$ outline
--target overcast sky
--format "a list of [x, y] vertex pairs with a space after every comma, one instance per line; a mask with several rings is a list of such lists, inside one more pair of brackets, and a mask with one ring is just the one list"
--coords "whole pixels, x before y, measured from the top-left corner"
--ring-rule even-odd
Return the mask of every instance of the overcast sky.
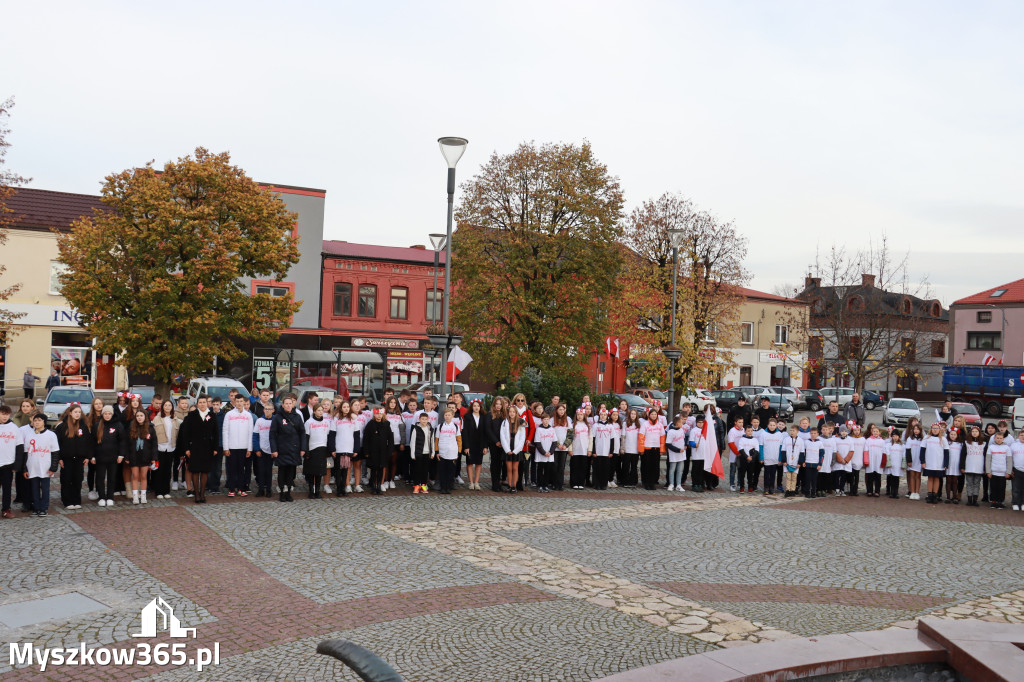
[[440, 135], [464, 135], [471, 143], [458, 168], [460, 181], [470, 178], [493, 151], [509, 152], [522, 140], [592, 142], [597, 154], [621, 180], [629, 205], [675, 190], [737, 226], [750, 239], [751, 286], [768, 291], [780, 284], [800, 282], [816, 251], [840, 242], [851, 248], [886, 233], [897, 251], [913, 250], [914, 277], [926, 277], [943, 303], [1023, 276], [1024, 246], [1024, 88], [1024, 3], [1010, 1], [702, 2], [298, 2], [2, 2], [0, 96], [16, 96], [8, 168], [34, 178], [31, 187], [96, 194], [106, 174], [155, 159], [159, 165], [201, 146], [227, 152], [257, 180], [327, 189], [325, 238], [408, 246], [428, 243], [426, 235], [445, 227], [445, 167], [435, 141]]

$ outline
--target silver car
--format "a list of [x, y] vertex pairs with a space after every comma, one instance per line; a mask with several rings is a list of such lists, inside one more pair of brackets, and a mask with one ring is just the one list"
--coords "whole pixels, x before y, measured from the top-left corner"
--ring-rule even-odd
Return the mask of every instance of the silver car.
[[87, 387], [62, 386], [51, 388], [42, 404], [41, 408], [49, 425], [55, 424], [67, 408], [73, 403], [78, 403], [81, 407], [84, 414], [88, 414], [95, 396], [92, 390]]
[[893, 398], [886, 405], [883, 412], [883, 425], [888, 426], [890, 425], [903, 426], [907, 425], [909, 419], [914, 418], [920, 419], [921, 415], [919, 406], [914, 400], [905, 398]]

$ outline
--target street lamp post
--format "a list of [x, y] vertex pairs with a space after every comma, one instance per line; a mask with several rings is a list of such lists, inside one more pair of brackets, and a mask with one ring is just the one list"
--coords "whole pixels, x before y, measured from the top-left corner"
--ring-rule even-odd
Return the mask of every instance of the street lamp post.
[[677, 302], [677, 279], [679, 247], [684, 237], [684, 230], [680, 228], [669, 228], [667, 232], [672, 248], [672, 299], [671, 322], [671, 337], [670, 348], [661, 350], [670, 361], [669, 375], [669, 396], [670, 418], [674, 416], [678, 408], [675, 398], [674, 383], [675, 363], [681, 357], [682, 353], [676, 346], [677, 322], [676, 318]]
[[431, 298], [431, 314], [430, 319], [432, 325], [436, 325], [437, 321], [436, 310], [436, 299], [437, 273], [439, 265], [439, 252], [445, 246], [446, 240], [446, 235], [437, 233], [433, 233], [428, 236], [434, 251], [434, 275], [433, 288]]
[[447, 184], [447, 224], [445, 248], [446, 257], [445, 266], [443, 320], [443, 331], [446, 338], [442, 356], [441, 370], [442, 374], [441, 385], [441, 395], [446, 396], [447, 380], [447, 365], [449, 349], [451, 338], [449, 334], [451, 255], [452, 230], [455, 184], [455, 169], [468, 144], [468, 140], [460, 137], [442, 137], [437, 140], [448, 167]]

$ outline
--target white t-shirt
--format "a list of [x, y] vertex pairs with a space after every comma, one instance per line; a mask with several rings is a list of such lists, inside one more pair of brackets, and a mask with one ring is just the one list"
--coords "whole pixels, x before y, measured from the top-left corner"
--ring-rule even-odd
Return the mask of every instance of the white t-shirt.
[[451, 460], [457, 459], [459, 453], [458, 442], [458, 437], [462, 435], [459, 425], [453, 421], [449, 423], [443, 423], [437, 428], [438, 450], [438, 454], [442, 459]]
[[325, 419], [316, 420], [312, 416], [305, 424], [305, 431], [308, 437], [307, 450], [313, 450], [317, 448], [327, 446], [328, 438], [332, 425], [331, 420]]
[[661, 449], [661, 440], [665, 435], [665, 426], [659, 421], [652, 423], [648, 418], [641, 421], [639, 432], [644, 438], [644, 449]]
[[359, 429], [359, 424], [357, 420], [351, 417], [345, 418], [335, 417], [332, 422], [332, 428], [335, 432], [335, 452], [350, 455], [354, 453], [355, 434]]
[[59, 444], [55, 433], [48, 429], [39, 434], [33, 431], [25, 437], [24, 446], [27, 457], [26, 466], [29, 478], [48, 478], [51, 465], [51, 454], [59, 451]]
[[537, 463], [554, 462], [553, 451], [557, 436], [555, 428], [551, 426], [546, 427], [539, 425], [535, 428], [534, 443], [542, 445], [544, 450], [547, 454], [542, 453], [538, 447], [535, 455]]
[[23, 444], [23, 438], [20, 429], [13, 422], [9, 421], [0, 426], [0, 466], [7, 466], [15, 463], [17, 446]]

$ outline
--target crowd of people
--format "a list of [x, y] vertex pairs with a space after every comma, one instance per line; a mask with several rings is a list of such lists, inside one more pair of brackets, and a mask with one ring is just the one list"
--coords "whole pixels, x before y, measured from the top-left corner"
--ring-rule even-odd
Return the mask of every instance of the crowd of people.
[[317, 394], [284, 395], [278, 407], [268, 389], [251, 398], [233, 391], [226, 402], [201, 394], [192, 405], [186, 397], [165, 400], [157, 394], [147, 407], [138, 395], [121, 393], [110, 406], [97, 397], [88, 408], [72, 403], [52, 430], [31, 399], [25, 397], [16, 413], [0, 405], [0, 476], [4, 518], [11, 518], [12, 490], [23, 511], [44, 517], [48, 512], [50, 478], [59, 472], [61, 502], [66, 509], [80, 509], [85, 485], [88, 499], [103, 507], [113, 507], [117, 496], [145, 506], [149, 494], [163, 500], [178, 490], [198, 504], [226, 489], [228, 497], [272, 496], [276, 469], [276, 494], [281, 502], [293, 501], [299, 474], [311, 499], [362, 493], [381, 495], [402, 484], [416, 494], [450, 494], [459, 484], [479, 491], [484, 458], [488, 458], [491, 491], [508, 493], [637, 487], [653, 490], [664, 484], [669, 491], [682, 491], [689, 477], [693, 493], [714, 489], [721, 483], [710, 464], [720, 453], [728, 455], [731, 491], [809, 497], [858, 495], [863, 470], [866, 496], [879, 497], [884, 475], [887, 497], [898, 498], [904, 478], [909, 499], [920, 499], [922, 478], [927, 479], [927, 501], [956, 504], [966, 495], [969, 507], [988, 501], [993, 508], [1004, 508], [1006, 481], [1012, 479], [1012, 509], [1024, 510], [1024, 430], [1015, 439], [1005, 424], [967, 427], [962, 417], [945, 410], [927, 430], [914, 418], [903, 431], [842, 418], [834, 402], [813, 427], [808, 417], [789, 427], [777, 417], [767, 397], [756, 410], [741, 400], [726, 414], [692, 412], [689, 404], [670, 419], [658, 404], [642, 412], [626, 403], [593, 405], [587, 395], [575, 411], [555, 396], [548, 405], [517, 396], [494, 398], [489, 407], [456, 393], [443, 403], [428, 389], [421, 399], [409, 391], [385, 391], [382, 406], [368, 408], [364, 397], [321, 402]]

